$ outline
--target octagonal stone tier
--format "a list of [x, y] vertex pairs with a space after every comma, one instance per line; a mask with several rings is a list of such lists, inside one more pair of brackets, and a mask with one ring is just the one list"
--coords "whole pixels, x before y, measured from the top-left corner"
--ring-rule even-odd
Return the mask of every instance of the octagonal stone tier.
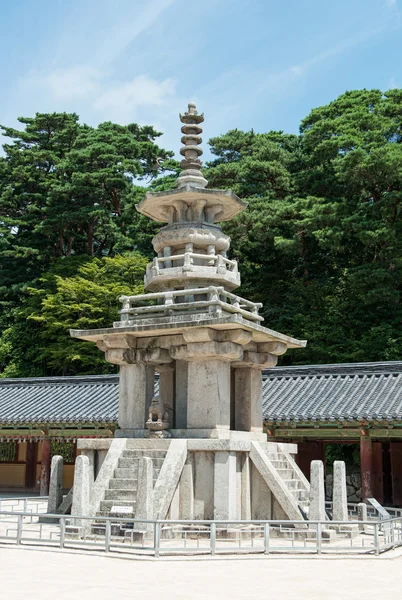
[[153, 193], [147, 193], [146, 197], [136, 207], [139, 212], [158, 222], [166, 222], [170, 224], [187, 222], [198, 223], [210, 223], [226, 221], [230, 220], [246, 208], [247, 203], [238, 198], [231, 190], [214, 190], [198, 188], [190, 185], [186, 185], [178, 189]]

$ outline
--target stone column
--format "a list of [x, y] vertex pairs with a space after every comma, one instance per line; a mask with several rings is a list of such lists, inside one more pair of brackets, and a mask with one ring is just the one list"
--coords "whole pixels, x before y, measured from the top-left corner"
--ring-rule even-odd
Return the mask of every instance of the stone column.
[[180, 507], [180, 519], [189, 520], [194, 520], [194, 483], [193, 460], [192, 454], [188, 454], [182, 473], [180, 480], [180, 493], [179, 497]]
[[51, 445], [50, 438], [47, 437], [42, 440], [41, 453], [41, 459], [40, 482], [40, 496], [47, 496], [49, 492], [50, 473], [51, 457]]
[[223, 452], [219, 451], [215, 453], [214, 478], [214, 520], [224, 519], [235, 520], [236, 516], [237, 499], [236, 492], [236, 452]]
[[256, 368], [244, 367], [244, 368], [234, 368], [234, 386], [235, 408], [235, 429], [239, 431], [251, 431], [262, 432], [263, 428], [262, 403], [262, 375], [260, 370]]
[[47, 510], [48, 513], [55, 514], [63, 500], [63, 456], [56, 455], [52, 457], [51, 465], [51, 469], [49, 491], [49, 496]]
[[91, 450], [83, 449], [85, 450], [81, 450], [81, 455], [86, 456], [88, 457], [89, 463], [89, 474], [90, 486], [91, 488], [93, 484], [96, 476], [95, 475], [95, 450]]
[[244, 453], [244, 455], [242, 458], [243, 461], [241, 475], [241, 519], [246, 520], [251, 520], [252, 516], [251, 509], [251, 480], [250, 465], [250, 461], [248, 453]]
[[314, 521], [324, 521], [326, 517], [325, 508], [325, 499], [324, 476], [324, 466], [322, 461], [318, 460], [311, 461], [310, 480], [310, 488], [309, 511], [309, 520]]
[[148, 416], [147, 412], [154, 393], [154, 366], [143, 363], [135, 364], [122, 364], [120, 368], [119, 395], [119, 411], [118, 422], [121, 429], [144, 429]]
[[346, 478], [346, 470], [344, 461], [334, 461], [333, 466], [333, 508], [332, 519], [335, 521], [347, 521], [348, 519], [347, 497]]
[[371, 475], [372, 471], [372, 444], [371, 439], [368, 435], [368, 431], [367, 434], [360, 438], [360, 452], [361, 474], [362, 501], [365, 502], [367, 498], [372, 497]]
[[[364, 503], [359, 503], [357, 507], [358, 513], [358, 520], [361, 521], [366, 521], [368, 520], [367, 509], [367, 505]], [[359, 524], [358, 529], [359, 527], [359, 530], [364, 532], [367, 533], [370, 526], [362, 524]]]
[[[141, 519], [150, 520], [154, 519], [153, 508], [154, 503], [153, 492], [153, 465], [152, 458], [146, 457], [142, 457], [139, 462], [137, 500], [136, 507], [135, 518], [141, 520]], [[139, 523], [135, 525], [135, 531], [153, 531], [153, 525], [146, 523]]]
[[175, 405], [175, 427], [178, 429], [187, 429], [187, 412], [188, 390], [188, 363], [183, 360], [176, 360], [175, 394], [176, 400]]
[[[74, 475], [73, 494], [73, 499], [71, 511], [71, 516], [89, 516], [89, 496], [90, 488], [89, 465], [89, 461], [88, 457], [79, 455], [81, 456], [76, 457]], [[75, 520], [75, 526], [85, 525], [86, 521]]]
[[188, 369], [188, 378], [189, 382], [188, 391], [187, 426], [190, 429], [230, 429], [230, 363], [225, 361], [214, 359], [216, 360], [194, 361], [189, 362]]

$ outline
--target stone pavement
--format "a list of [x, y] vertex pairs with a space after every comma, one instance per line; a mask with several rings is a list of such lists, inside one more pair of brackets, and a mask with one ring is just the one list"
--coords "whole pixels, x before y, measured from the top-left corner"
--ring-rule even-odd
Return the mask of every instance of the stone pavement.
[[359, 597], [369, 600], [400, 597], [400, 576], [402, 564], [402, 552], [397, 550], [378, 557], [331, 558], [277, 557], [217, 559], [141, 560], [117, 558], [86, 553], [39, 550], [0, 546], [1, 581], [0, 598], [17, 600], [29, 597], [48, 600], [56, 598], [60, 600], [109, 600], [113, 597], [117, 600], [150, 598], [161, 595], [167, 600], [217, 600], [255, 598], [260, 594], [273, 600], [349, 600]]

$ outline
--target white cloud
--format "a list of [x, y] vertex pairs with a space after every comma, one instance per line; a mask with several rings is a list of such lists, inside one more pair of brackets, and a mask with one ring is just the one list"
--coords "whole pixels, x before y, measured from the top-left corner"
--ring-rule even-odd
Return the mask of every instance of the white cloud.
[[385, 0], [386, 7], [387, 6], [391, 8], [397, 6], [397, 0]]
[[131, 81], [118, 83], [109, 82], [92, 105], [96, 110], [107, 113], [111, 119], [123, 122], [133, 117], [138, 108], [145, 106], [161, 106], [166, 102], [167, 98], [173, 96], [176, 90], [176, 82], [172, 79], [166, 79], [162, 81], [158, 81], [146, 75], [139, 75]]
[[388, 89], [396, 89], [400, 87], [397, 82], [396, 78], [395, 77], [391, 77], [388, 84]]
[[28, 75], [23, 83], [27, 86], [39, 86], [45, 89], [56, 99], [68, 100], [88, 97], [94, 93], [99, 87], [102, 76], [102, 73], [96, 69], [83, 65], [78, 65], [73, 67], [64, 69], [58, 69], [46, 74], [41, 74], [34, 72]]

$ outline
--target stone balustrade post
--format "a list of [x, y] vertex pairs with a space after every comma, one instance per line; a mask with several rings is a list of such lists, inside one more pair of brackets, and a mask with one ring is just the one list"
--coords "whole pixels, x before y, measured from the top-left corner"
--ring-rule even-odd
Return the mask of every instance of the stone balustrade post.
[[324, 475], [324, 466], [322, 460], [315, 460], [311, 462], [310, 473], [310, 486], [309, 509], [309, 520], [314, 521], [325, 521], [326, 516], [325, 507], [325, 498]]

